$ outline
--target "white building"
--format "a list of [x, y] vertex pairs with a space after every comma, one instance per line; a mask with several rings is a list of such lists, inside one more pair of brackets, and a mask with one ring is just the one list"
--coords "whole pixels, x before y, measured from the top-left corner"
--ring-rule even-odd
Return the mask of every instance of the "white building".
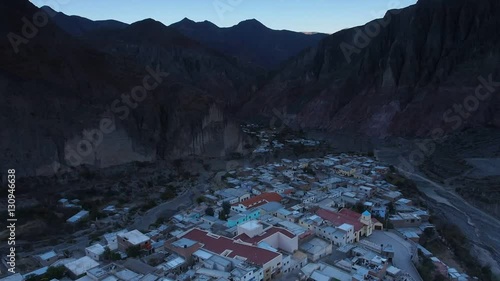
[[105, 249], [101, 244], [97, 243], [86, 248], [85, 250], [86, 256], [87, 256], [97, 261], [101, 260], [101, 258], [105, 251]]
[[82, 210], [73, 216], [68, 219], [67, 220], [68, 223], [76, 223], [89, 216], [89, 212], [85, 210]]
[[0, 281], [24, 281], [24, 280], [23, 276], [19, 273], [15, 273], [15, 274], [10, 275], [3, 278], [0, 278]]
[[81, 258], [72, 262], [67, 263], [64, 265], [67, 270], [72, 278], [76, 279], [80, 277], [86, 273], [86, 271], [96, 267], [100, 264], [88, 256], [85, 256]]
[[36, 256], [36, 258], [39, 262], [41, 266], [49, 266], [58, 260], [58, 256], [53, 250]]
[[151, 242], [150, 238], [139, 231], [138, 230], [135, 230], [120, 234], [117, 235], [118, 247], [119, 250], [124, 251], [128, 248], [132, 246], [140, 246], [142, 250], [143, 249], [147, 250], [151, 249]]

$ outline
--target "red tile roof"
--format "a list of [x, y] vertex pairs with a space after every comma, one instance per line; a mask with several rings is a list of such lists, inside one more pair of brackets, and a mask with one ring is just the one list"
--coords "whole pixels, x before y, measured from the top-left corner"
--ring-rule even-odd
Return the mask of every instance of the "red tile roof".
[[[341, 213], [356, 219], [357, 220], [359, 220], [361, 218], [361, 214], [358, 213], [349, 209], [345, 208], [342, 208], [339, 213]], [[375, 218], [371, 218], [371, 221], [374, 223], [379, 223], [379, 221]]]
[[270, 193], [263, 193], [259, 195], [250, 198], [241, 202], [233, 204], [233, 206], [236, 206], [240, 204], [244, 205], [247, 208], [251, 208], [259, 206], [269, 202], [281, 202], [282, 198], [278, 193], [272, 192], [268, 192]]
[[345, 223], [349, 224], [354, 226], [354, 230], [357, 231], [361, 230], [364, 225], [357, 219], [351, 216], [344, 213], [337, 213], [323, 209], [317, 209], [319, 210], [315, 213], [323, 219], [328, 221], [332, 223], [333, 225], [338, 227], [339, 226]]
[[294, 234], [287, 230], [283, 228], [273, 227], [271, 227], [264, 232], [260, 235], [255, 236], [251, 238], [246, 234], [244, 233], [237, 236], [233, 239], [237, 240], [239, 239], [244, 242], [253, 244], [257, 244], [276, 233], [280, 233], [288, 237], [289, 238], [294, 238], [295, 236]]
[[342, 208], [339, 212], [340, 213], [355, 219], [358, 220], [360, 219], [361, 216], [362, 215], [356, 212], [346, 208]]
[[239, 243], [232, 239], [223, 236], [219, 236], [199, 229], [193, 229], [183, 235], [182, 237], [196, 241], [204, 244], [203, 248], [215, 253], [226, 256], [232, 258], [238, 256], [246, 258], [248, 262], [259, 265], [263, 265], [279, 256], [281, 254], [253, 246], [243, 244]]

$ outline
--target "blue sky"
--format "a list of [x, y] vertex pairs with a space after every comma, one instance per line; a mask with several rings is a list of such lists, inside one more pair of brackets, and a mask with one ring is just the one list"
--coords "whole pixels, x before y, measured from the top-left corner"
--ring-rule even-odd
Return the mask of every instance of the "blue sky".
[[222, 27], [232, 26], [243, 20], [255, 18], [267, 26], [274, 29], [286, 29], [296, 31], [320, 32], [331, 33], [347, 28], [363, 24], [373, 19], [381, 17], [387, 10], [396, 7], [405, 7], [416, 3], [416, 0], [30, 0], [37, 6], [47, 5], [58, 11], [71, 15], [78, 15], [95, 20], [112, 19], [130, 23], [147, 18], [152, 18], [162, 22], [167, 25], [181, 20], [186, 17], [196, 21], [208, 20]]

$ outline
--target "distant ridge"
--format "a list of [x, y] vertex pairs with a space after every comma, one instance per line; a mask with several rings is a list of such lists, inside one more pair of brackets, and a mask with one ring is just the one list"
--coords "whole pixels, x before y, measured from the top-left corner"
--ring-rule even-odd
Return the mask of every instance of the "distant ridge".
[[114, 20], [100, 20], [94, 21], [83, 17], [77, 16], [70, 16], [65, 14], [61, 12], [57, 12], [48, 6], [44, 6], [40, 8], [45, 11], [50, 15], [54, 15], [51, 20], [63, 30], [71, 35], [78, 37], [83, 35], [89, 32], [101, 29], [122, 29], [129, 25], [128, 24]]
[[220, 27], [208, 21], [199, 22], [195, 22], [185, 17], [184, 19], [170, 26], [190, 38], [198, 41], [212, 48], [245, 61], [267, 69], [275, 69], [282, 63], [307, 48], [315, 46], [324, 38], [329, 35], [325, 34], [312, 32], [308, 34], [300, 32], [296, 32], [285, 30], [274, 30], [267, 27], [256, 19], [251, 19], [243, 21], [231, 27]]

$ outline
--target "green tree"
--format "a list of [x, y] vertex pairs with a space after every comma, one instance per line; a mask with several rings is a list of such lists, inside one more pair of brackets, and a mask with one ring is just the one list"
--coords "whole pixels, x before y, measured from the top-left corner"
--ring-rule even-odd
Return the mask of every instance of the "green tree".
[[136, 246], [131, 246], [126, 249], [126, 253], [128, 257], [133, 257], [131, 258], [138, 257], [141, 255], [141, 250], [140, 245], [134, 245]]
[[394, 202], [389, 202], [388, 205], [387, 204], [389, 214], [394, 214], [395, 212], [395, 207], [393, 203]]
[[107, 247], [105, 247], [105, 250], [103, 254], [103, 259], [107, 261], [113, 261], [121, 259], [121, 258], [120, 254], [113, 252]]
[[205, 197], [203, 196], [199, 196], [196, 200], [197, 203], [200, 204], [204, 202], [205, 202]]
[[316, 174], [312, 168], [308, 166], [304, 168], [303, 167], [303, 172], [307, 174], [312, 176], [316, 176]]
[[215, 213], [213, 208], [211, 207], [209, 207], [205, 209], [205, 214], [209, 216], [214, 216]]
[[364, 212], [365, 208], [363, 204], [359, 202], [357, 203], [351, 208], [355, 211], [359, 213], [360, 213]]
[[227, 201], [223, 201], [222, 206], [223, 211], [225, 215], [228, 215], [229, 214], [231, 210], [231, 206], [229, 202]]
[[43, 275], [44, 276], [40, 279], [43, 280], [62, 279], [65, 275], [66, 271], [65, 267], [61, 265], [61, 266], [54, 267], [50, 266], [47, 270], [47, 272]]
[[169, 200], [172, 199], [176, 197], [176, 193], [170, 189], [167, 190], [161, 194], [161, 199], [167, 201], [165, 200]]
[[226, 213], [225, 215], [223, 211], [220, 211], [218, 215], [218, 217], [220, 220], [224, 220], [225, 222], [226, 218]]

